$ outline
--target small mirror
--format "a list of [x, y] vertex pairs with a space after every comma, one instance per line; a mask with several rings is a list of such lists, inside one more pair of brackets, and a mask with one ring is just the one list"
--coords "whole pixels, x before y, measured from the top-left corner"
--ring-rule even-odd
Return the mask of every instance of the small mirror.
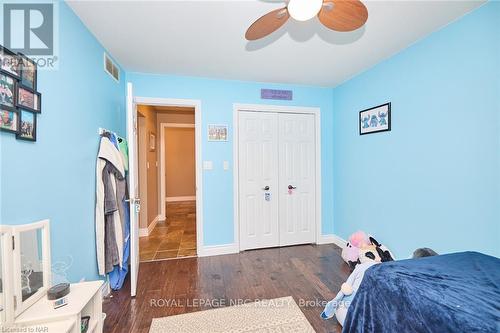
[[50, 283], [50, 259], [49, 224], [47, 220], [27, 225], [13, 226], [14, 246], [14, 288], [15, 286], [14, 308], [15, 316], [17, 316], [43, 296], [45, 295]]
[[42, 229], [35, 229], [21, 232], [19, 236], [20, 238], [21, 273], [21, 286], [22, 300], [23, 302], [32, 296], [44, 286], [43, 275], [44, 268], [42, 248]]

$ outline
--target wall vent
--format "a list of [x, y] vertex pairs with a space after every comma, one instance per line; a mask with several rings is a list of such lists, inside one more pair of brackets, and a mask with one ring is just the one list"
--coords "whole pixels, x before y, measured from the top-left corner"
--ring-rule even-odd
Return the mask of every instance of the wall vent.
[[119, 82], [120, 73], [120, 69], [119, 68], [113, 60], [105, 53], [104, 54], [104, 70], [114, 79], [118, 82]]

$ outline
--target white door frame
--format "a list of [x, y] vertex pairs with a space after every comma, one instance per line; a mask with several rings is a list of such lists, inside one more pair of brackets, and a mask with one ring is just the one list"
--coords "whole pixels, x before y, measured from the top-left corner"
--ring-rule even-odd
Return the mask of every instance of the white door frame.
[[[166, 192], [166, 187], [165, 162], [166, 158], [165, 141], [165, 132], [166, 128], [195, 128], [195, 124], [185, 123], [160, 123], [160, 162], [159, 160], [160, 168], [160, 199], [162, 204], [161, 209], [161, 215], [164, 220], [167, 216], [166, 215], [165, 205], [167, 201]], [[193, 200], [193, 197], [176, 197], [177, 201], [186, 201]]]
[[[195, 143], [196, 185], [196, 204], [197, 254], [199, 257], [202, 252], [203, 246], [203, 191], [202, 187], [203, 183], [202, 172], [202, 125], [201, 104], [201, 100], [187, 99], [159, 98], [149, 97], [133, 97], [136, 104], [153, 106], [192, 107], [195, 111]], [[164, 201], [161, 210], [163, 217], [164, 215]]]
[[239, 111], [261, 112], [282, 113], [314, 114], [315, 118], [315, 150], [316, 162], [315, 173], [316, 201], [315, 214], [316, 244], [322, 243], [322, 226], [321, 205], [322, 201], [321, 180], [321, 134], [320, 107], [309, 107], [287, 106], [274, 105], [246, 104], [235, 103], [233, 106], [233, 134], [234, 138], [233, 147], [233, 162], [234, 168], [233, 177], [234, 189], [233, 193], [234, 215], [234, 239], [239, 251], [241, 251], [240, 244], [240, 240], [239, 227], [240, 223], [239, 214], [239, 125]]

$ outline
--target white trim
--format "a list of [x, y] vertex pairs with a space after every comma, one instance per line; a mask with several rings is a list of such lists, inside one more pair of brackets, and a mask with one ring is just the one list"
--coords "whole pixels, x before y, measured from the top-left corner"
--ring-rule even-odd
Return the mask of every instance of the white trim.
[[319, 245], [323, 237], [321, 232], [322, 224], [322, 201], [321, 180], [322, 176], [321, 171], [321, 121], [320, 117], [321, 111], [319, 107], [309, 107], [287, 106], [275, 105], [245, 104], [235, 103], [233, 106], [233, 183], [234, 227], [234, 239], [238, 249], [241, 249], [240, 245], [239, 224], [239, 202], [238, 198], [239, 194], [239, 129], [238, 125], [239, 119], [238, 115], [240, 111], [262, 112], [283, 113], [314, 114], [315, 118], [315, 140], [316, 150], [315, 154], [316, 158], [316, 185], [316, 205], [315, 209], [316, 223], [316, 243]]
[[165, 198], [165, 202], [173, 202], [190, 201], [196, 201], [196, 196], [180, 196], [176, 197], [167, 197]]
[[234, 243], [230, 244], [229, 244], [210, 246], [206, 246], [202, 248], [198, 248], [198, 255], [199, 257], [203, 257], [221, 255], [232, 254], [239, 253], [239, 248], [238, 244]]
[[156, 226], [158, 222], [163, 220], [161, 214], [159, 214], [149, 224], [147, 228], [140, 228], [139, 231], [139, 237], [146, 237], [150, 235]]
[[334, 244], [340, 247], [341, 248], [345, 247], [347, 241], [339, 236], [334, 234], [329, 234], [327, 235], [322, 235], [319, 240], [318, 244]]
[[[195, 129], [196, 173], [196, 218], [197, 240], [197, 248], [198, 256], [203, 246], [203, 181], [202, 158], [202, 117], [201, 100], [187, 99], [159, 98], [147, 97], [135, 97], [134, 100], [136, 104], [155, 106], [166, 106], [193, 107], [195, 110]], [[159, 197], [161, 209], [160, 214], [161, 217], [165, 217], [165, 206]], [[160, 164], [161, 167], [164, 164]], [[164, 175], [164, 169], [162, 173]]]
[[165, 158], [165, 133], [166, 123], [160, 123], [160, 148], [159, 167], [159, 171], [160, 175], [159, 176], [160, 182], [159, 186], [160, 194], [160, 214], [166, 218], [166, 210], [165, 205], [166, 199], [166, 195], [165, 162], [164, 164]]
[[154, 229], [159, 221], [161, 220], [161, 215], [156, 216], [153, 220], [148, 226], [147, 231], [148, 229], [148, 235], [151, 234]]
[[4, 257], [0, 263], [3, 274], [2, 278], [3, 280], [3, 309], [5, 316], [5, 320], [2, 324], [8, 326], [14, 322], [14, 289], [13, 287], [15, 282], [13, 281], [14, 275], [10, 273], [14, 271], [12, 240], [12, 226], [0, 225], [0, 251]]
[[170, 128], [195, 128], [195, 124], [185, 123], [161, 123], [161, 125], [165, 124], [165, 127]]
[[139, 237], [145, 237], [149, 236], [149, 232], [148, 228], [140, 228], [139, 231]]
[[249, 104], [233, 103], [233, 110], [242, 111], [265, 112], [288, 113], [311, 114], [315, 115], [320, 114], [320, 107], [307, 107], [291, 106], [273, 105], [253, 104]]

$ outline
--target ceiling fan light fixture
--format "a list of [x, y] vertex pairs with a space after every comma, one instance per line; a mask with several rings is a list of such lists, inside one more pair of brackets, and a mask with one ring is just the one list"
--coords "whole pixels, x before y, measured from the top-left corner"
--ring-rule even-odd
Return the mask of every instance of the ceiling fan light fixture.
[[290, 0], [287, 8], [290, 16], [296, 20], [301, 21], [306, 21], [316, 16], [322, 8], [323, 0]]

